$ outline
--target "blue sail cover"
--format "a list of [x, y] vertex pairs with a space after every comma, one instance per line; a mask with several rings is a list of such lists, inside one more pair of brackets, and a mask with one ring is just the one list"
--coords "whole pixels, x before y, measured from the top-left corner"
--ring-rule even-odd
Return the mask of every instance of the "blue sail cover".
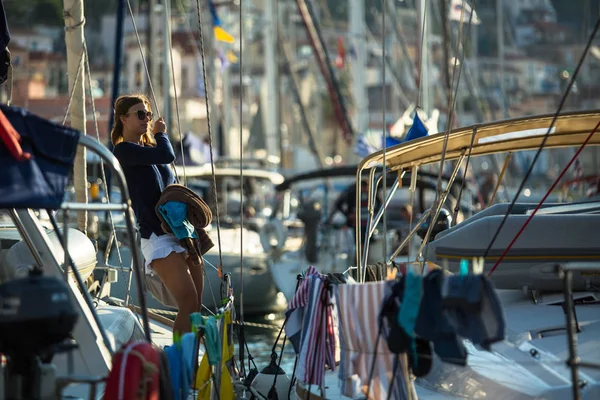
[[0, 141], [0, 208], [29, 208], [58, 209], [63, 201], [66, 185], [73, 165], [80, 134], [77, 130], [54, 123], [32, 114], [23, 109], [0, 104], [0, 109], [21, 137], [21, 148], [32, 155], [31, 159], [23, 161], [17, 161], [9, 151], [4, 142]]

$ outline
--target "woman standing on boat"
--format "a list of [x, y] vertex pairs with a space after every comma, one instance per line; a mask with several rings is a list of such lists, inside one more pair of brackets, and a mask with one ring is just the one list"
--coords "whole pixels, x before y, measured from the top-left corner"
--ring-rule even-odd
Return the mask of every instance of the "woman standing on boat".
[[163, 232], [160, 221], [154, 210], [164, 188], [176, 181], [170, 165], [175, 159], [174, 151], [166, 133], [165, 121], [160, 117], [153, 125], [150, 101], [143, 94], [121, 95], [116, 101], [114, 107], [114, 127], [111, 132], [111, 141], [115, 147], [113, 152], [123, 168], [141, 236], [141, 247], [145, 262], [146, 273], [156, 273], [176, 300], [178, 307], [178, 313], [174, 323], [174, 331], [181, 333], [191, 331], [189, 315], [194, 312], [199, 312], [201, 308], [203, 285], [203, 265], [195, 266], [186, 259], [187, 253], [172, 233], [167, 234]]

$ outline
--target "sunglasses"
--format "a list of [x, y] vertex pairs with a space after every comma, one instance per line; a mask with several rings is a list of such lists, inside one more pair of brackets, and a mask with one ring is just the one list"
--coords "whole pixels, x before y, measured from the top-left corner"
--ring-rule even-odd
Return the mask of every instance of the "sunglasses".
[[148, 116], [151, 120], [153, 116], [152, 111], [138, 110], [136, 111], [135, 111], [127, 113], [127, 115], [137, 113], [137, 116], [139, 120], [145, 120]]

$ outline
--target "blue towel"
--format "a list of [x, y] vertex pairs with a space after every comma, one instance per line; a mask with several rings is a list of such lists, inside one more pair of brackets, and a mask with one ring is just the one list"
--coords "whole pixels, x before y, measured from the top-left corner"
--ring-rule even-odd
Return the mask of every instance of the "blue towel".
[[174, 345], [170, 346], [166, 346], [165, 349], [169, 365], [170, 376], [174, 394], [174, 398], [180, 400], [178, 399], [186, 398], [187, 395], [184, 391], [185, 384], [184, 381], [185, 374], [182, 373], [182, 368], [183, 364], [182, 359], [182, 354], [181, 350], [178, 345]]
[[410, 339], [410, 349], [412, 353], [413, 360], [416, 362], [418, 359], [416, 352], [415, 333], [415, 327], [420, 308], [420, 305], [423, 294], [422, 276], [416, 274], [409, 268], [404, 279], [404, 294], [402, 300], [401, 307], [398, 313], [398, 323]]
[[221, 360], [221, 341], [219, 336], [219, 332], [216, 320], [214, 316], [203, 317], [199, 320], [200, 324], [204, 329], [204, 339], [210, 366], [216, 366]]
[[462, 277], [449, 277], [443, 288], [443, 298], [442, 303], [451, 324], [456, 328], [456, 332], [461, 336], [489, 351], [492, 344], [505, 339], [505, 320], [500, 301], [489, 278], [483, 275], [469, 275]]
[[196, 334], [192, 333], [187, 333], [183, 335], [180, 343], [165, 347], [165, 352], [168, 359], [170, 375], [174, 393], [175, 399], [187, 399], [191, 387], [194, 364], [196, 358], [195, 351], [195, 346]]
[[443, 361], [454, 364], [461, 365], [466, 365], [467, 353], [462, 343], [442, 306], [442, 301], [441, 288], [444, 278], [443, 272], [439, 270], [434, 270], [423, 278], [423, 293], [425, 294], [422, 299], [419, 315], [416, 322], [415, 331], [417, 335], [433, 342], [435, 352]]
[[187, 238], [197, 238], [194, 227], [187, 219], [187, 204], [177, 201], [169, 201], [164, 204], [158, 206], [158, 211], [171, 228], [174, 234], [179, 240]]

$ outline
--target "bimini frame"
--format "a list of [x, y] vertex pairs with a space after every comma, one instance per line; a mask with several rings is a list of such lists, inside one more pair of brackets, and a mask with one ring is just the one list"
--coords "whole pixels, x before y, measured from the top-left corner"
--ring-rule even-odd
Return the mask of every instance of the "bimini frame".
[[[443, 203], [465, 157], [488, 155], [497, 153], [536, 150], [540, 148], [554, 118], [553, 114], [548, 114], [475, 125], [451, 131], [448, 136], [444, 161], [458, 160], [445, 189], [441, 194], [438, 205]], [[356, 183], [357, 192], [356, 205], [357, 214], [356, 223], [356, 259], [359, 276], [364, 282], [369, 237], [398, 186], [394, 184], [391, 188], [382, 208], [374, 219], [374, 196], [381, 178], [376, 179], [375, 169], [383, 166], [385, 151], [381, 150], [368, 156], [361, 161], [357, 170]], [[386, 172], [401, 174], [411, 171], [411, 185], [410, 190], [414, 192], [418, 166], [441, 162], [446, 134], [442, 132], [434, 135], [414, 140], [386, 149], [385, 156]], [[566, 113], [558, 117], [552, 127], [543, 148], [556, 148], [577, 146], [582, 144], [600, 121], [600, 110]], [[361, 188], [360, 182], [363, 178], [363, 173], [368, 173], [369, 212], [367, 236], [364, 240], [364, 252], [361, 247], [360, 210]], [[394, 253], [393, 259], [416, 232], [419, 226], [429, 215], [425, 212], [408, 236]], [[600, 145], [600, 135], [593, 135], [588, 145]], [[434, 218], [438, 217], [439, 207], [434, 207]]]

